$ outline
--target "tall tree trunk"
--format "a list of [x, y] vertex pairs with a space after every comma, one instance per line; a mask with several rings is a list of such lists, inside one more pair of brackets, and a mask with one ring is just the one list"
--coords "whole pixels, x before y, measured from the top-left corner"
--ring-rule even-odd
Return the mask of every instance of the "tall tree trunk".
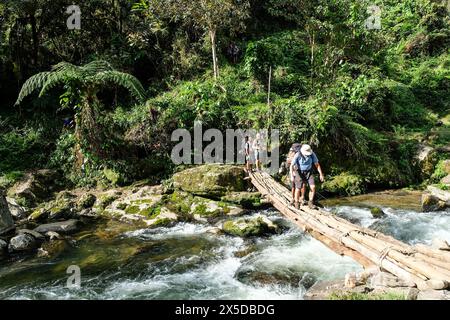
[[32, 33], [33, 45], [33, 65], [37, 67], [38, 63], [39, 40], [38, 37], [37, 24], [36, 19], [34, 15], [31, 15], [30, 18], [31, 29]]
[[216, 47], [216, 30], [211, 28], [209, 31], [210, 39], [211, 39], [212, 53], [213, 64], [214, 78], [217, 79], [219, 75], [219, 70], [217, 58]]
[[79, 172], [81, 169], [84, 162], [84, 157], [81, 146], [82, 139], [82, 135], [81, 131], [82, 123], [81, 114], [75, 114], [75, 143], [75, 171]]

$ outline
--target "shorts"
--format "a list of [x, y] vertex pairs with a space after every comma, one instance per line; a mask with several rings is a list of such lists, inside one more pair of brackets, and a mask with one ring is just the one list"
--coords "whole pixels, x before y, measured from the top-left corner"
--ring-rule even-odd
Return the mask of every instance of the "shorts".
[[[302, 189], [304, 183], [298, 174], [297, 173], [294, 177], [294, 179], [293, 184], [294, 184], [296, 189]], [[314, 176], [315, 175], [311, 174], [308, 180], [309, 187], [310, 186], [315, 186], [315, 181]]]
[[260, 160], [260, 151], [259, 150], [255, 150], [255, 160], [258, 161]]

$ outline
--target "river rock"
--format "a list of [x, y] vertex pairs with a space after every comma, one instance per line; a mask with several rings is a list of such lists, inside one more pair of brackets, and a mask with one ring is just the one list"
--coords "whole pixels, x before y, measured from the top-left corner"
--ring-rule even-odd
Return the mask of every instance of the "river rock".
[[44, 235], [43, 235], [40, 233], [33, 230], [26, 229], [22, 229], [17, 231], [17, 234], [28, 234], [32, 236], [37, 240], [40, 241], [44, 241], [45, 239]]
[[19, 220], [27, 218], [29, 211], [28, 209], [24, 207], [19, 205], [13, 198], [6, 197], [6, 200], [8, 204], [9, 209], [11, 214], [15, 220]]
[[397, 277], [396, 276], [386, 272], [380, 271], [371, 277], [368, 282], [370, 283], [370, 287], [375, 289], [380, 287], [384, 288], [389, 287], [387, 288], [402, 287], [413, 287], [416, 285], [412, 282], [407, 282]]
[[220, 198], [222, 202], [223, 201], [235, 204], [241, 206], [246, 209], [253, 209], [261, 206], [261, 194], [258, 192], [231, 192]]
[[446, 203], [438, 198], [432, 195], [432, 194], [427, 193], [422, 195], [421, 203], [422, 205], [422, 211], [425, 212], [439, 211], [445, 209], [446, 205]]
[[439, 187], [432, 185], [431, 185], [427, 187], [427, 189], [432, 195], [433, 196], [437, 198], [441, 201], [445, 202], [446, 206], [450, 206], [450, 191], [440, 189]]
[[11, 239], [8, 247], [8, 251], [11, 252], [18, 252], [29, 251], [33, 250], [37, 248], [37, 242], [35, 238], [32, 235], [24, 233], [25, 234], [20, 234], [16, 236]]
[[77, 220], [72, 219], [65, 221], [57, 222], [46, 224], [41, 225], [33, 230], [44, 234], [50, 231], [56, 232], [60, 234], [68, 234], [76, 232], [79, 228], [79, 221]]
[[371, 213], [374, 218], [380, 218], [384, 216], [385, 214], [383, 210], [381, 208], [377, 207], [372, 207], [370, 210]]
[[443, 290], [427, 290], [423, 291], [420, 291], [417, 296], [417, 300], [450, 300], [450, 295], [449, 291]]
[[96, 196], [90, 193], [85, 193], [87, 194], [83, 194], [77, 202], [77, 207], [80, 209], [87, 209], [93, 207], [97, 199]]
[[363, 294], [368, 292], [369, 290], [366, 286], [358, 286], [351, 288], [346, 288], [345, 285], [344, 280], [336, 280], [334, 281], [323, 281], [317, 282], [305, 293], [304, 298], [306, 300], [330, 300], [333, 294], [340, 294], [359, 293]]
[[8, 232], [14, 229], [15, 227], [14, 221], [12, 216], [10, 212], [8, 204], [2, 190], [0, 190], [0, 235]]
[[44, 243], [40, 249], [40, 255], [44, 257], [49, 257], [54, 258], [58, 256], [71, 247], [70, 246], [66, 240], [52, 240], [52, 241]]
[[32, 173], [28, 173], [18, 182], [14, 186], [8, 190], [8, 196], [17, 200], [21, 205], [25, 205], [28, 207], [32, 207], [49, 197], [56, 187], [56, 181], [58, 181], [59, 176], [56, 171], [44, 169], [46, 170], [39, 170]]
[[52, 241], [53, 240], [58, 240], [63, 238], [56, 232], [52, 231], [49, 231], [44, 234]]
[[262, 216], [258, 216], [251, 218], [240, 218], [236, 220], [230, 220], [224, 222], [222, 228], [224, 232], [235, 236], [244, 237], [261, 236], [267, 234], [271, 234], [275, 233], [279, 231], [279, 227], [266, 217]]
[[228, 192], [245, 191], [245, 172], [243, 168], [239, 166], [212, 164], [208, 164], [199, 166], [176, 173], [173, 177], [174, 187], [176, 188], [196, 195], [210, 197], [219, 197], [223, 196]]
[[448, 174], [448, 175], [441, 179], [440, 182], [441, 183], [446, 185], [450, 185], [450, 174]]
[[0, 239], [0, 256], [4, 255], [7, 251], [8, 245], [8, 243], [2, 239]]
[[417, 150], [416, 156], [415, 158], [420, 170], [423, 177], [430, 177], [434, 171], [437, 160], [436, 154], [437, 154], [436, 150], [432, 147], [428, 145], [423, 144], [419, 144]]

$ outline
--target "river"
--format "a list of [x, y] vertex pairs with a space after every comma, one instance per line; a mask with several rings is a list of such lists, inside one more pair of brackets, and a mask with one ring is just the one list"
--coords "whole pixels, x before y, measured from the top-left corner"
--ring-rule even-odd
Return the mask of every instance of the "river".
[[[111, 222], [94, 226], [75, 236], [73, 241], [57, 256], [50, 258], [17, 257], [8, 261], [0, 261], [0, 299], [274, 299], [302, 299], [304, 292], [317, 281], [343, 279], [347, 272], [363, 270], [351, 258], [339, 256], [314, 239], [302, 232], [273, 209], [253, 213], [262, 213], [285, 226], [282, 233], [266, 237], [247, 240], [230, 236], [211, 233], [211, 225], [180, 223], [170, 228], [142, 229], [133, 230]], [[418, 197], [398, 194], [376, 194], [337, 200], [324, 201], [326, 208], [355, 223], [381, 231], [411, 244], [420, 243], [431, 244], [433, 238], [441, 238], [450, 242], [450, 211], [427, 213], [418, 212]], [[68, 288], [66, 284], [69, 276], [66, 271], [70, 265], [78, 265], [81, 271], [81, 288]], [[375, 204], [380, 206], [386, 214], [383, 218], [373, 219], [369, 207]]]

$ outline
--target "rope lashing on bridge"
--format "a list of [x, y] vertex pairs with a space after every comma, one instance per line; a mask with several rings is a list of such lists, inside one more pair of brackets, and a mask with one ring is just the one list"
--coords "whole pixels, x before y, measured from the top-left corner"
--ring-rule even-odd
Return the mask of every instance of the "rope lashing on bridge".
[[280, 213], [327, 246], [332, 250], [342, 255], [346, 255], [354, 259], [365, 267], [376, 266], [395, 275], [404, 280], [415, 284], [421, 290], [430, 289], [445, 289], [450, 287], [450, 252], [436, 249], [422, 245], [411, 246], [384, 234], [353, 224], [347, 220], [337, 216], [331, 212], [320, 209], [312, 209], [308, 207], [294, 208], [290, 203], [292, 196], [290, 191], [272, 178], [269, 174], [262, 172], [249, 173], [250, 180], [256, 189], [269, 200]]
[[382, 251], [379, 257], [378, 262], [378, 266], [380, 269], [380, 270], [382, 269], [382, 265], [383, 261], [388, 255], [391, 250], [395, 248], [391, 245], [386, 247], [382, 250]]
[[343, 242], [343, 238], [350, 236], [350, 233], [353, 232], [358, 232], [359, 234], [360, 230], [356, 229], [354, 229], [347, 232], [343, 233], [342, 233], [338, 239], [341, 244], [345, 244]]

